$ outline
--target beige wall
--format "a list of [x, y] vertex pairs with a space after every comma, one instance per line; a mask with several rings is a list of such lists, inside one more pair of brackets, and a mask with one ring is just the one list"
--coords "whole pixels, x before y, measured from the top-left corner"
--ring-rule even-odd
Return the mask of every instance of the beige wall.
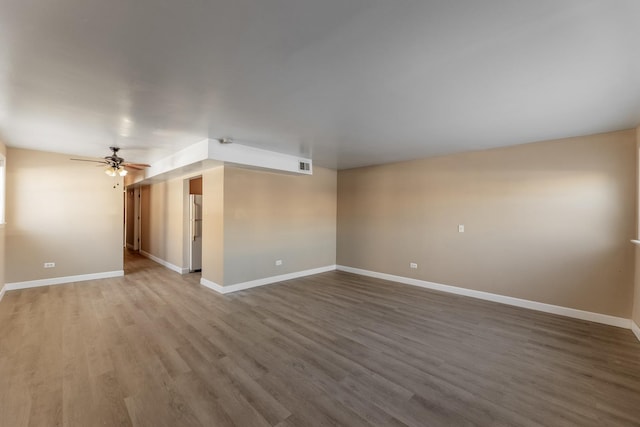
[[[114, 189], [114, 178], [107, 176], [91, 164], [69, 161], [69, 156], [45, 152], [8, 148], [7, 157], [6, 265], [5, 278], [6, 283], [123, 270], [123, 191], [121, 186]], [[56, 262], [56, 268], [44, 269], [43, 262]]]
[[[635, 269], [634, 292], [632, 319], [636, 325], [640, 326], [640, 246], [635, 246]], [[640, 166], [640, 126], [636, 130], [636, 164]], [[638, 223], [635, 238], [636, 239], [640, 238], [640, 197], [638, 197], [638, 203], [636, 207], [636, 211]], [[636, 182], [637, 184], [637, 192], [640, 192], [640, 170], [637, 170]]]
[[189, 194], [201, 195], [203, 194], [202, 189], [202, 177], [197, 177], [189, 180]]
[[[635, 234], [636, 177], [635, 130], [588, 136], [379, 166], [340, 171], [338, 177], [338, 264], [611, 315], [630, 318], [632, 307], [634, 263], [634, 250], [629, 241]], [[458, 233], [458, 224], [465, 224], [465, 233]], [[418, 270], [408, 268], [411, 261], [418, 263]]]
[[[203, 201], [203, 236], [202, 277], [223, 286], [335, 264], [337, 175], [335, 171], [315, 167], [313, 176], [282, 174], [225, 166], [207, 170], [202, 173]], [[181, 257], [187, 254], [187, 244], [184, 240], [187, 209], [183, 202], [189, 191], [188, 178], [182, 178], [142, 187], [141, 226], [141, 240], [142, 250], [179, 267], [187, 268], [188, 258], [181, 263]], [[277, 259], [283, 260], [283, 266], [274, 266]]]
[[[268, 277], [326, 266], [335, 265], [336, 231], [336, 199], [337, 177], [336, 171], [314, 166], [313, 175], [307, 176], [282, 174], [224, 166], [224, 286]], [[283, 265], [275, 267], [275, 260], [283, 260]], [[205, 198], [210, 196], [205, 186]]]
[[[0, 291], [4, 285], [5, 281], [5, 225], [0, 223]], [[6, 159], [7, 151], [5, 144], [0, 141], [0, 152]]]
[[132, 247], [134, 246], [135, 228], [135, 192], [133, 188], [126, 190], [126, 219], [125, 223], [126, 227], [126, 244]]
[[144, 251], [150, 247], [151, 230], [150, 225], [150, 221], [146, 218], [150, 218], [150, 185], [140, 187], [140, 218], [141, 216], [140, 225], [140, 244], [139, 249]]
[[216, 168], [205, 171], [202, 175], [203, 195], [203, 219], [202, 268], [202, 277], [219, 285], [224, 285], [224, 178], [225, 168], [221, 166]]
[[635, 259], [636, 271], [634, 283], [634, 293], [633, 306], [632, 319], [638, 327], [640, 324], [640, 246], [635, 246]]
[[185, 191], [184, 179], [180, 178], [152, 184], [141, 188], [141, 250], [155, 256], [180, 268], [187, 268], [184, 257]]

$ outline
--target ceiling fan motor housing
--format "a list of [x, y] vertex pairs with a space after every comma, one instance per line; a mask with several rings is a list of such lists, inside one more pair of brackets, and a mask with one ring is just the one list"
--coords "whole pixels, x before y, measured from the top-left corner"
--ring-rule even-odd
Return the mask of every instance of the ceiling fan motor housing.
[[116, 155], [119, 150], [119, 147], [110, 147], [110, 150], [114, 153], [110, 156], [106, 156], [105, 159], [110, 165], [116, 168], [118, 168], [124, 161], [124, 159]]

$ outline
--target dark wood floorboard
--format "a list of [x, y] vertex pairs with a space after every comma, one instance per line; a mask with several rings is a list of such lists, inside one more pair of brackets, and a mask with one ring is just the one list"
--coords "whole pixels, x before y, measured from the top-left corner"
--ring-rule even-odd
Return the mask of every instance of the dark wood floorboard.
[[0, 427], [43, 426], [435, 426], [640, 426], [640, 345], [631, 331], [339, 272], [332, 272], [222, 296], [198, 285], [199, 275], [181, 276], [135, 254], [128, 253], [125, 277], [8, 292], [0, 304]]

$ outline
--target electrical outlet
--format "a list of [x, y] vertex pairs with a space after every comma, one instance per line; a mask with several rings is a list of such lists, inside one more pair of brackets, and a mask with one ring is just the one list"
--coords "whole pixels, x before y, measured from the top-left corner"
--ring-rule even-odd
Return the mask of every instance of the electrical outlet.
[[44, 264], [44, 268], [54, 268], [55, 266], [55, 262], [45, 262]]
[[281, 266], [283, 264], [282, 260], [276, 260], [275, 263], [276, 266]]
[[459, 233], [463, 233], [465, 230], [464, 225], [460, 224], [462, 225], [458, 225], [458, 231]]
[[410, 268], [413, 269], [417, 269], [418, 267], [417, 263], [412, 263], [414, 262], [410, 263]]

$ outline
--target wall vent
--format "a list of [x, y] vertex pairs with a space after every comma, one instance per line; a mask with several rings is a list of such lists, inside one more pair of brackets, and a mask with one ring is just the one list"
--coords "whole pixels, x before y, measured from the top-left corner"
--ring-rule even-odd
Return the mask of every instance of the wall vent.
[[310, 164], [309, 162], [301, 161], [299, 163], [299, 171], [310, 171]]

